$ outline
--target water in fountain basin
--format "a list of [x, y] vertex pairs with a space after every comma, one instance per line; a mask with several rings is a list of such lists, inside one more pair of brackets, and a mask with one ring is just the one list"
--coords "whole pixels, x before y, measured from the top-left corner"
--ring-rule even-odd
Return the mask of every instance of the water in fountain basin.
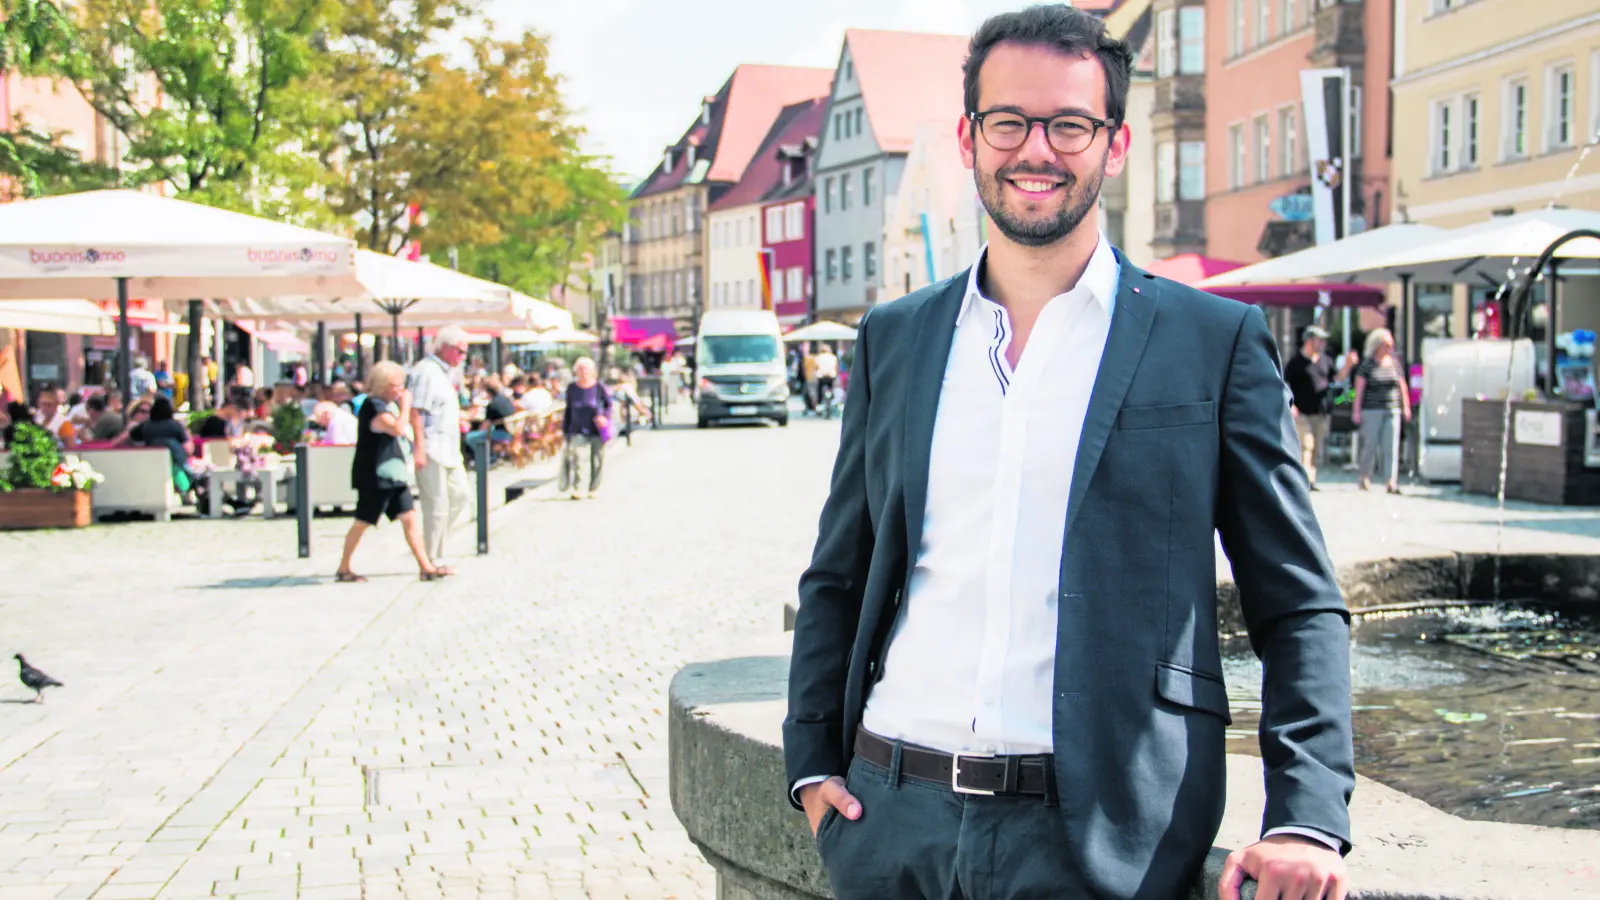
[[[1507, 605], [1484, 605], [1365, 616], [1353, 622], [1351, 647], [1356, 759], [1358, 772], [1453, 814], [1469, 818], [1563, 827], [1600, 828], [1600, 622]], [[1229, 744], [1230, 752], [1257, 753], [1261, 666], [1243, 642], [1230, 648], [1224, 666], [1234, 717]]]

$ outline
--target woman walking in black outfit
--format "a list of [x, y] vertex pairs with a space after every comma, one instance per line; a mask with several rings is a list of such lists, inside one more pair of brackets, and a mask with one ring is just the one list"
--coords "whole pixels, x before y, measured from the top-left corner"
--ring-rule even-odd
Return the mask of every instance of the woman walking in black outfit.
[[352, 485], [358, 493], [354, 520], [345, 540], [342, 559], [335, 578], [341, 582], [358, 582], [367, 580], [351, 570], [352, 556], [367, 527], [376, 527], [382, 514], [401, 524], [406, 541], [418, 564], [422, 580], [432, 581], [454, 573], [448, 568], [433, 566], [424, 547], [419, 515], [413, 507], [411, 461], [402, 443], [410, 417], [411, 397], [405, 389], [405, 370], [395, 362], [385, 361], [375, 365], [370, 372], [370, 389], [360, 411], [357, 440], [352, 469]]

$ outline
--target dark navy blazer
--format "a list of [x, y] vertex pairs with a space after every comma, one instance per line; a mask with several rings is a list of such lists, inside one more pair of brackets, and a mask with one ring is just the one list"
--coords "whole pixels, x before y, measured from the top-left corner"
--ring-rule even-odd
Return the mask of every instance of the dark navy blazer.
[[[1260, 736], [1267, 791], [1263, 829], [1304, 825], [1349, 842], [1347, 804], [1354, 785], [1348, 656], [1349, 620], [1313, 511], [1273, 339], [1259, 309], [1156, 278], [1119, 256], [1120, 282], [1111, 327], [1084, 421], [1063, 526], [1053, 722], [1056, 774], [1069, 845], [1044, 851], [1067, 854], [1090, 897], [1167, 899], [1186, 895], [1218, 830], [1225, 800], [1224, 730], [1230, 719], [1218, 644], [1214, 533], [1230, 559], [1252, 645], [1266, 666]], [[922, 537], [933, 427], [956, 318], [969, 277], [964, 273], [872, 310], [861, 322], [836, 462], [811, 564], [800, 581], [784, 740], [788, 781], [846, 770], [868, 692], [880, 677], [889, 633]]]

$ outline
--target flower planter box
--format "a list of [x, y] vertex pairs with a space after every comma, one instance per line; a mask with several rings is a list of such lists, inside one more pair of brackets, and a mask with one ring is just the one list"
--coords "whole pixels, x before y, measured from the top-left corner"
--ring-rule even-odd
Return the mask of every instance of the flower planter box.
[[85, 490], [57, 492], [39, 489], [19, 489], [0, 493], [0, 530], [47, 528], [81, 528], [91, 524], [91, 493]]

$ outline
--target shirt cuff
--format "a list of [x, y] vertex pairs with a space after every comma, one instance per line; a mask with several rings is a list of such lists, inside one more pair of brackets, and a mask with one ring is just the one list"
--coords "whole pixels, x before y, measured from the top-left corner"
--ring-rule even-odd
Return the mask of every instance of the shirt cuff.
[[800, 805], [800, 800], [798, 794], [799, 790], [805, 786], [826, 781], [830, 776], [813, 776], [801, 779], [795, 782], [791, 789], [791, 798], [796, 805]]
[[1281, 834], [1287, 834], [1306, 838], [1325, 845], [1335, 852], [1341, 852], [1343, 842], [1317, 829], [1295, 826], [1285, 826], [1268, 830], [1262, 837], [1265, 838]]

